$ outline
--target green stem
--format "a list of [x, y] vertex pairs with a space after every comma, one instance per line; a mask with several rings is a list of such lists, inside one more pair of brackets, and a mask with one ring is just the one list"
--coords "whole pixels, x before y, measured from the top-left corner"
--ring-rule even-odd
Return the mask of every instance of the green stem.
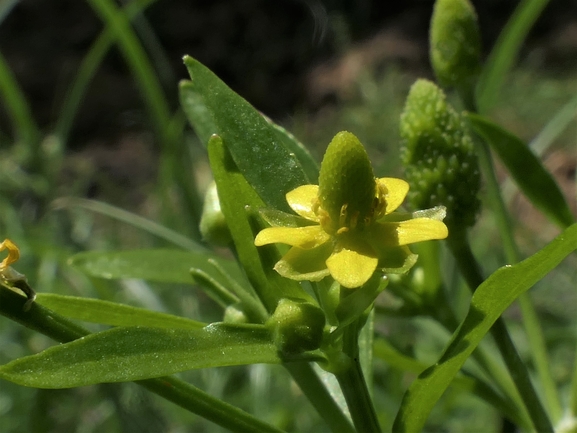
[[185, 409], [198, 413], [201, 412], [203, 417], [211, 420], [218, 420], [219, 425], [232, 431], [251, 432], [281, 432], [283, 431], [272, 426], [255, 418], [251, 415], [233, 406], [228, 405], [193, 386], [174, 377], [170, 376], [157, 379], [150, 379], [136, 382], [136, 383]]
[[[223, 401], [215, 398], [199, 389], [185, 382], [173, 377], [162, 377], [160, 378], [137, 381], [136, 383], [191, 412], [207, 419], [222, 427], [235, 431], [250, 432], [282, 432], [282, 431]], [[0, 314], [27, 327], [62, 343], [69, 342], [88, 335], [89, 331], [60, 315], [38, 304], [33, 304], [29, 311], [24, 311], [26, 299], [4, 285], [0, 285]]]
[[[551, 374], [545, 339], [537, 314], [528, 294], [524, 292], [518, 299], [521, 310], [523, 323], [529, 342], [531, 353], [544, 393], [545, 401], [552, 417], [556, 422], [562, 417], [562, 406], [558, 396], [555, 382]], [[502, 197], [488, 146], [483, 142], [476, 142], [481, 167], [487, 182], [487, 189], [491, 207], [496, 217], [500, 237], [504, 245], [506, 259], [509, 264], [520, 262], [520, 254], [513, 236], [512, 224]]]
[[334, 433], [355, 433], [354, 427], [335, 401], [331, 396], [326, 387], [310, 364], [305, 362], [291, 362], [284, 365], [300, 388], [319, 414]]
[[[479, 365], [491, 378], [495, 386], [502, 391], [505, 400], [509, 407], [515, 408], [516, 416], [523, 421], [520, 427], [525, 428], [531, 425], [531, 421], [522, 398], [518, 391], [507, 370], [502, 367], [493, 356], [486, 352], [482, 346], [478, 346], [475, 350], [472, 355]], [[444, 291], [440, 290], [441, 295], [436, 300], [435, 307], [436, 315], [433, 317], [438, 320], [448, 331], [453, 332], [457, 329], [459, 322], [452, 308], [450, 303], [446, 297]]]
[[345, 328], [343, 335], [343, 352], [351, 359], [351, 366], [345, 370], [335, 373], [337, 379], [342, 390], [354, 424], [358, 432], [366, 433], [381, 432], [381, 430], [373, 403], [364, 377], [359, 357], [359, 348], [358, 344], [359, 328], [362, 325], [361, 318]]
[[[569, 403], [569, 411], [572, 416], [577, 416], [577, 362], [574, 362], [574, 368], [572, 382], [571, 387], [571, 391]], [[577, 359], [577, 347], [576, 349], [575, 359]]]
[[[552, 426], [545, 410], [533, 386], [527, 369], [519, 355], [509, 334], [503, 319], [499, 318], [492, 327], [490, 332], [493, 337], [517, 388], [523, 399], [535, 428], [538, 432], [553, 432]], [[448, 239], [448, 244], [460, 270], [470, 288], [474, 291], [484, 280], [479, 266], [473, 255], [466, 237], [466, 231], [453, 228]]]

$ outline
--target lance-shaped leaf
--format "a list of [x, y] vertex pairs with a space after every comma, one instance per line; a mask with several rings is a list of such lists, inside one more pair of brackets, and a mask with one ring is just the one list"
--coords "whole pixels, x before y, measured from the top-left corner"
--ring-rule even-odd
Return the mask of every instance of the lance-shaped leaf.
[[296, 281], [283, 278], [273, 269], [274, 265], [280, 257], [277, 248], [272, 246], [257, 249], [254, 243], [254, 239], [260, 227], [258, 211], [265, 205], [235, 165], [221, 137], [214, 136], [209, 139], [208, 151], [210, 163], [217, 186], [222, 210], [227, 221], [235, 245], [239, 260], [242, 264], [250, 282], [268, 311], [272, 313], [276, 307], [279, 299], [289, 297], [312, 301], [311, 297], [306, 293]]
[[562, 228], [566, 228], [575, 221], [565, 199], [553, 177], [543, 166], [539, 160], [522, 140], [486, 118], [469, 112], [467, 117], [475, 131], [486, 140], [502, 161], [521, 190], [531, 202], [556, 224]]
[[166, 328], [193, 329], [203, 328], [207, 324], [186, 318], [173, 315], [103, 300], [46, 293], [39, 293], [36, 298], [36, 302], [66, 317], [89, 322], [117, 326], [142, 326]]
[[214, 133], [222, 137], [240, 171], [266, 204], [275, 208], [288, 211], [285, 195], [288, 191], [311, 181], [304, 172], [299, 158], [307, 157], [306, 165], [311, 172], [311, 158], [303, 147], [297, 146], [296, 141], [274, 127], [251, 105], [222, 82], [218, 77], [202, 64], [189, 56], [185, 56], [184, 62], [193, 81], [185, 81], [180, 84], [180, 94], [181, 104], [191, 123], [204, 145]]
[[198, 252], [164, 249], [145, 249], [139, 250], [105, 252], [99, 251], [82, 252], [71, 257], [67, 262], [71, 265], [78, 268], [88, 275], [94, 277], [108, 279], [135, 278], [158, 282], [188, 284], [193, 284], [193, 279], [190, 272], [191, 268], [200, 269], [222, 284], [227, 284], [221, 273], [210, 263], [208, 259], [216, 261], [230, 275], [237, 281], [242, 282], [244, 278], [241, 271], [234, 262], [207, 252]]
[[440, 360], [420, 374], [405, 394], [393, 427], [393, 431], [403, 431], [416, 432], [422, 429], [431, 410], [471, 354], [501, 314], [510, 306], [513, 301], [551, 271], [568, 255], [577, 249], [577, 223], [568, 228], [541, 250], [525, 260], [512, 266], [506, 266], [495, 271], [484, 283], [479, 286], [472, 297], [469, 312], [453, 336]]
[[281, 363], [269, 331], [263, 325], [245, 325], [213, 324], [198, 330], [171, 329], [140, 327], [120, 327], [90, 335], [71, 342], [50, 348], [38, 354], [17, 359], [0, 367], [0, 378], [22, 385], [40, 388], [68, 388], [99, 383], [132, 381], [164, 376], [192, 369], [262, 363]]

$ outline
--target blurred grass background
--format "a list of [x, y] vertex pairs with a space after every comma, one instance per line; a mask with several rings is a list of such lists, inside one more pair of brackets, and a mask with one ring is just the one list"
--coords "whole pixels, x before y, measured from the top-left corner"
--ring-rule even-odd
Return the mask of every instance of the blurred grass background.
[[[132, 212], [196, 240], [201, 197], [211, 177], [204, 149], [187, 125], [178, 105], [177, 82], [188, 77], [180, 59], [187, 53], [204, 63], [252, 104], [294, 133], [320, 159], [328, 142], [339, 130], [351, 130], [367, 147], [378, 175], [400, 176], [398, 120], [409, 87], [417, 77], [433, 78], [428, 61], [427, 32], [433, 1], [386, 2], [321, 0], [268, 2], [255, 0], [202, 2], [151, 0], [115, 3], [109, 0], [73, 1], [3, 0], [0, 4], [0, 238], [11, 237], [23, 250], [17, 268], [37, 291], [98, 297], [210, 321], [219, 320], [222, 312], [192, 286], [174, 287], [135, 281], [114, 282], [88, 279], [66, 265], [67, 256], [86, 249], [121, 249], [171, 245], [152, 222], [143, 221], [138, 227]], [[568, 126], [552, 141], [536, 147], [562, 188], [576, 214], [575, 177], [577, 137], [575, 99], [577, 92], [577, 0], [556, 0], [547, 7], [530, 34], [490, 116], [530, 143], [558, 113], [569, 110]], [[130, 385], [103, 385], [71, 390], [33, 390], [2, 382], [0, 389], [0, 432], [183, 432], [218, 431], [216, 427]], [[325, 427], [281, 368], [258, 366], [183, 373], [183, 377], [205, 390], [291, 431], [322, 431]], [[576, 261], [572, 258], [532, 291], [542, 317], [548, 324], [555, 379], [560, 385], [568, 381], [574, 351]], [[428, 425], [432, 431], [500, 431], [500, 417], [473, 397], [451, 390], [435, 410]], [[404, 352], [434, 361], [448, 335], [425, 319], [380, 318], [377, 330], [389, 335]], [[524, 254], [529, 255], [559, 232], [518, 195], [501, 168], [500, 176]], [[411, 377], [376, 362], [377, 404], [385, 427], [390, 424]], [[5, 320], [0, 320], [0, 363], [41, 350], [53, 343]], [[487, 54], [518, 1], [474, 1]], [[488, 274], [503, 263], [490, 211], [482, 214], [473, 236], [474, 247]], [[513, 306], [507, 317], [515, 327], [519, 313]]]

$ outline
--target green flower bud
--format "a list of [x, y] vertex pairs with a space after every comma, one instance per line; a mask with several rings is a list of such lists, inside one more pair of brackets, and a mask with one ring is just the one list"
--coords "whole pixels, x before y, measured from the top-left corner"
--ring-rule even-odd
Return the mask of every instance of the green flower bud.
[[242, 324], [243, 323], [249, 323], [249, 320], [245, 312], [240, 304], [233, 304], [228, 306], [227, 306], [224, 313], [223, 322], [228, 323]]
[[209, 186], [206, 193], [199, 228], [202, 236], [205, 241], [211, 244], [219, 246], [228, 246], [232, 240], [228, 226], [226, 223], [224, 215], [221, 210], [216, 185], [214, 181]]
[[320, 207], [329, 215], [330, 223], [325, 226], [331, 231], [336, 231], [343, 226], [353, 228], [358, 225], [362, 227], [366, 218], [371, 217], [376, 193], [376, 182], [370, 161], [364, 148], [356, 136], [349, 132], [344, 131], [338, 133], [328, 146], [322, 161], [319, 176], [319, 197]]
[[477, 76], [480, 69], [481, 38], [479, 32], [475, 10], [468, 0], [436, 0], [430, 30], [430, 54], [432, 66], [438, 81], [443, 87], [455, 87], [461, 90], [472, 91]]
[[271, 317], [267, 320], [266, 325], [273, 333], [275, 342], [280, 351], [285, 354], [292, 355], [305, 351], [318, 349], [322, 342], [323, 333], [325, 322], [325, 317], [323, 311], [319, 308], [307, 302], [297, 299], [282, 298], [279, 302], [275, 311]]
[[418, 80], [411, 88], [401, 117], [400, 132], [402, 140], [401, 158], [405, 168], [406, 178], [410, 185], [408, 201], [416, 209], [429, 208], [440, 205], [447, 207], [447, 217], [444, 221], [451, 232], [451, 226], [467, 227], [474, 224], [480, 205], [477, 195], [480, 187], [480, 176], [477, 157], [474, 152], [473, 143], [463, 119], [446, 101], [444, 93], [432, 82], [425, 80]]

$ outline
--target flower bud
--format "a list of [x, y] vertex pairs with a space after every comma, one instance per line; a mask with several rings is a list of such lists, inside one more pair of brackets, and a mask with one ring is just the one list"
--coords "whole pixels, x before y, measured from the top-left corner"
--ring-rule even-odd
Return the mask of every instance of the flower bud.
[[447, 211], [445, 222], [451, 231], [451, 226], [467, 227], [474, 224], [480, 205], [477, 195], [480, 187], [480, 176], [477, 157], [474, 152], [473, 143], [462, 117], [446, 102], [444, 92], [431, 82], [426, 80], [419, 80], [411, 87], [401, 118], [400, 131], [402, 140], [401, 159], [405, 167], [406, 178], [410, 185], [408, 201], [416, 209], [430, 208], [438, 205], [445, 206]]
[[267, 321], [266, 326], [273, 331], [275, 343], [281, 352], [287, 354], [297, 354], [305, 351], [318, 349], [322, 343], [323, 331], [325, 323], [325, 317], [323, 311], [319, 308], [307, 302], [297, 299], [282, 298], [279, 302], [275, 311]]
[[233, 304], [228, 306], [227, 306], [224, 313], [223, 322], [228, 323], [233, 323], [238, 324], [249, 323], [249, 319], [243, 309], [241, 304]]
[[430, 31], [430, 56], [432, 66], [438, 81], [443, 87], [454, 87], [472, 94], [474, 85], [481, 66], [480, 60], [481, 42], [475, 10], [468, 0], [436, 0], [434, 8]]
[[213, 181], [209, 186], [205, 195], [204, 203], [199, 228], [202, 236], [205, 241], [211, 244], [219, 246], [228, 246], [232, 240], [230, 232], [224, 216], [221, 210], [217, 189], [215, 182]]

